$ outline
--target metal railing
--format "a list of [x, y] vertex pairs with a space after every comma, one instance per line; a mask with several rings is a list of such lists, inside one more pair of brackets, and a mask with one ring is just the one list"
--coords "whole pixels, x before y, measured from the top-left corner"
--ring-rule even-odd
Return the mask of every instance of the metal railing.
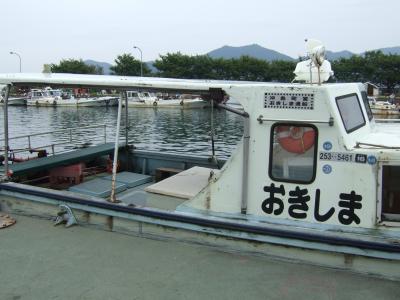
[[[17, 148], [11, 149], [9, 146], [9, 152], [13, 153], [17, 153], [26, 152], [51, 148], [51, 153], [53, 156], [56, 152], [56, 146], [59, 146], [69, 144], [73, 144], [77, 145], [80, 141], [75, 137], [74, 133], [87, 129], [103, 128], [103, 139], [105, 144], [107, 141], [107, 124], [100, 124], [102, 125], [97, 125], [78, 127], [66, 129], [51, 131], [36, 133], [13, 137], [11, 137], [7, 140], [9, 141], [21, 139], [26, 139], [27, 147]], [[67, 141], [58, 142], [36, 146], [32, 147], [33, 139], [36, 137], [48, 135], [61, 134], [65, 134], [65, 133], [69, 136]], [[0, 148], [0, 152], [5, 152], [5, 147], [2, 145]], [[0, 139], [0, 144], [3, 144], [4, 144], [5, 140], [4, 138]], [[57, 152], [57, 153], [62, 152], [69, 151], [67, 150]], [[92, 141], [93, 136], [89, 137]]]

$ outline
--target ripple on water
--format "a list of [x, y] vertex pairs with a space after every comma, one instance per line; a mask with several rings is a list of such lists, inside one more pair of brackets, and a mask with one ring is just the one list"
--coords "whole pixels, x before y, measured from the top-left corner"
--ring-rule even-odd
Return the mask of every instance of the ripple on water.
[[[211, 154], [210, 123], [210, 110], [204, 109], [185, 110], [177, 109], [162, 109], [144, 108], [138, 109], [130, 108], [128, 114], [129, 140], [133, 142], [138, 149], [144, 149], [174, 153], [185, 153], [203, 156], [207, 156]], [[53, 132], [58, 130], [98, 125], [107, 124], [107, 142], [114, 141], [117, 112], [117, 108], [96, 108], [38, 107], [9, 107], [9, 128], [10, 136], [18, 136], [49, 131], [49, 134], [32, 138], [32, 146], [36, 147], [46, 144], [68, 142], [70, 138], [68, 134], [63, 135]], [[229, 112], [214, 109], [215, 143], [217, 154], [220, 158], [227, 158], [235, 148], [242, 135], [243, 127], [242, 118]], [[73, 133], [73, 141], [83, 143], [96, 144], [104, 141], [104, 132], [103, 128], [87, 129], [83, 128]], [[11, 140], [10, 146], [13, 150], [27, 145], [27, 139]], [[74, 146], [66, 144], [55, 148], [59, 150], [72, 149]], [[125, 118], [121, 123], [121, 140], [124, 139]], [[0, 124], [3, 124], [3, 107], [0, 112]], [[0, 132], [3, 136], [3, 127]]]

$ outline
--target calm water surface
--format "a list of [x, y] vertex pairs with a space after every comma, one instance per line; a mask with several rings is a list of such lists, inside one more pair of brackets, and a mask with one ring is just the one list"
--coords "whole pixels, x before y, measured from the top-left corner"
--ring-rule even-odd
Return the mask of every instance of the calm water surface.
[[[133, 142], [138, 149], [146, 149], [174, 153], [183, 153], [207, 156], [211, 154], [210, 126], [211, 114], [211, 109], [201, 109], [185, 110], [177, 109], [129, 108], [128, 115], [128, 124], [129, 128], [128, 135], [129, 141]], [[93, 145], [104, 141], [104, 128], [86, 129], [80, 127], [107, 124], [107, 141], [114, 142], [117, 112], [117, 108], [94, 108], [40, 107], [9, 107], [9, 127], [10, 137], [19, 136], [49, 131], [52, 133], [42, 136], [32, 137], [30, 144], [34, 147], [69, 141], [69, 133], [62, 134], [53, 131], [64, 129], [79, 128], [73, 132], [73, 139], [76, 144], [88, 143]], [[215, 145], [218, 157], [225, 158], [229, 156], [242, 135], [242, 117], [223, 110], [214, 110], [214, 118], [216, 141]], [[11, 150], [26, 147], [27, 143], [27, 138], [10, 141]], [[121, 140], [125, 140], [125, 121], [123, 116], [121, 124]], [[75, 145], [67, 144], [57, 146], [56, 150], [71, 149]], [[0, 108], [0, 127], [3, 134], [3, 108]], [[1, 146], [5, 143], [1, 141]]]

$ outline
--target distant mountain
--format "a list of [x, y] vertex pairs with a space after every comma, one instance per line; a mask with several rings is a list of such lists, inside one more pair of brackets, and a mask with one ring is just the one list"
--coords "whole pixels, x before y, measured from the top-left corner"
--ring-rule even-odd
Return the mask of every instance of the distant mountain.
[[151, 72], [156, 72], [159, 70], [154, 66], [154, 62], [156, 61], [147, 61], [149, 62], [145, 62], [146, 66], [148, 67]]
[[390, 54], [400, 55], [400, 46], [396, 46], [398, 47], [391, 47], [376, 49], [382, 51], [383, 53], [387, 55]]
[[227, 59], [234, 58], [239, 58], [242, 56], [250, 56], [255, 58], [262, 59], [270, 61], [279, 60], [291, 61], [295, 60], [291, 57], [281, 53], [274, 50], [268, 49], [261, 46], [257, 44], [251, 44], [253, 45], [239, 46], [241, 47], [225, 46], [217, 49], [207, 53], [210, 57], [217, 58], [223, 58]]
[[[112, 71], [111, 72], [110, 67], [112, 67], [112, 64], [105, 62], [100, 62], [88, 59], [83, 62], [88, 65], [93, 65], [102, 67], [104, 75], [110, 75]], [[150, 61], [148, 62], [144, 62], [151, 71], [154, 72], [157, 70], [153, 65], [154, 61]]]
[[102, 67], [103, 71], [103, 72], [105, 75], [109, 75], [111, 72], [110, 68], [112, 65], [106, 62], [100, 62], [88, 59], [84, 61], [85, 64], [90, 65], [98, 66]]
[[327, 49], [326, 53], [326, 57], [327, 59], [332, 61], [341, 59], [342, 58], [349, 58], [355, 54], [347, 50], [340, 51], [336, 52], [328, 51]]
[[[343, 51], [334, 52], [330, 51], [326, 51], [326, 56], [328, 60], [333, 60], [331, 61], [337, 60], [343, 58], [349, 58], [354, 55], [363, 55], [366, 51], [362, 53], [353, 53], [347, 50], [343, 50]], [[368, 50], [369, 51], [382, 51], [382, 53], [386, 55], [391, 54], [400, 55], [400, 46], [396, 47], [389, 47], [376, 49]]]
[[[242, 47], [224, 46], [209, 52], [207, 55], [214, 58], [223, 58], [227, 59], [234, 58], [239, 58], [245, 55], [256, 58], [271, 61], [277, 60], [294, 61], [295, 59], [289, 56], [273, 50], [265, 48], [257, 44], [251, 44], [253, 45], [240, 46]], [[334, 52], [332, 51], [326, 51], [326, 55], [327, 59], [332, 61], [341, 59], [342, 58], [349, 58], [354, 55], [363, 55], [364, 53], [357, 54], [347, 50]], [[99, 66], [103, 68], [104, 75], [112, 74], [110, 68], [112, 64], [105, 62], [100, 62], [88, 59], [84, 61], [86, 64]], [[400, 46], [395, 47], [389, 47], [371, 50], [367, 51], [375, 51], [379, 50], [386, 54], [393, 54], [400, 55]], [[147, 66], [152, 72], [156, 72], [157, 70], [154, 66], [154, 61], [150, 61], [148, 62], [144, 62]]]

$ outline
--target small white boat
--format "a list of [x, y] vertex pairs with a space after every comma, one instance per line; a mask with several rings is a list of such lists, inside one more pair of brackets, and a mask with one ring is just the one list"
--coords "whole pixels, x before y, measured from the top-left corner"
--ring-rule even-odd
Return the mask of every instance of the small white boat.
[[[8, 105], [11, 106], [25, 106], [27, 103], [27, 97], [12, 97], [8, 99]], [[0, 105], [4, 105], [4, 100], [1, 96], [0, 99]]]
[[45, 88], [44, 90], [38, 89], [32, 89], [28, 94], [27, 105], [30, 106], [56, 106], [58, 102], [62, 100], [61, 95], [62, 94], [61, 90], [54, 90], [50, 88]]
[[373, 114], [378, 115], [399, 115], [400, 113], [399, 108], [394, 104], [389, 103], [391, 102], [385, 101], [377, 101], [373, 98], [369, 98], [369, 103]]
[[58, 102], [57, 101], [57, 106], [68, 107], [100, 107], [117, 106], [119, 97], [105, 96], [101, 97], [96, 97], [80, 98], [76, 98], [72, 97], [68, 99], [63, 99]]
[[43, 90], [36, 89], [32, 89], [28, 96], [27, 105], [32, 106], [51, 106], [74, 107], [96, 107], [117, 106], [119, 97], [107, 96], [98, 97], [78, 98], [71, 96], [65, 100], [62, 96], [63, 94], [61, 90], [56, 89], [52, 89], [48, 87]]
[[147, 108], [151, 107], [156, 108], [156, 107], [171, 108], [204, 108], [209, 106], [209, 103], [198, 97], [191, 99], [183, 97], [179, 98], [171, 99], [161, 99], [155, 96], [148, 92], [127, 91], [128, 101], [128, 107], [140, 107]]

